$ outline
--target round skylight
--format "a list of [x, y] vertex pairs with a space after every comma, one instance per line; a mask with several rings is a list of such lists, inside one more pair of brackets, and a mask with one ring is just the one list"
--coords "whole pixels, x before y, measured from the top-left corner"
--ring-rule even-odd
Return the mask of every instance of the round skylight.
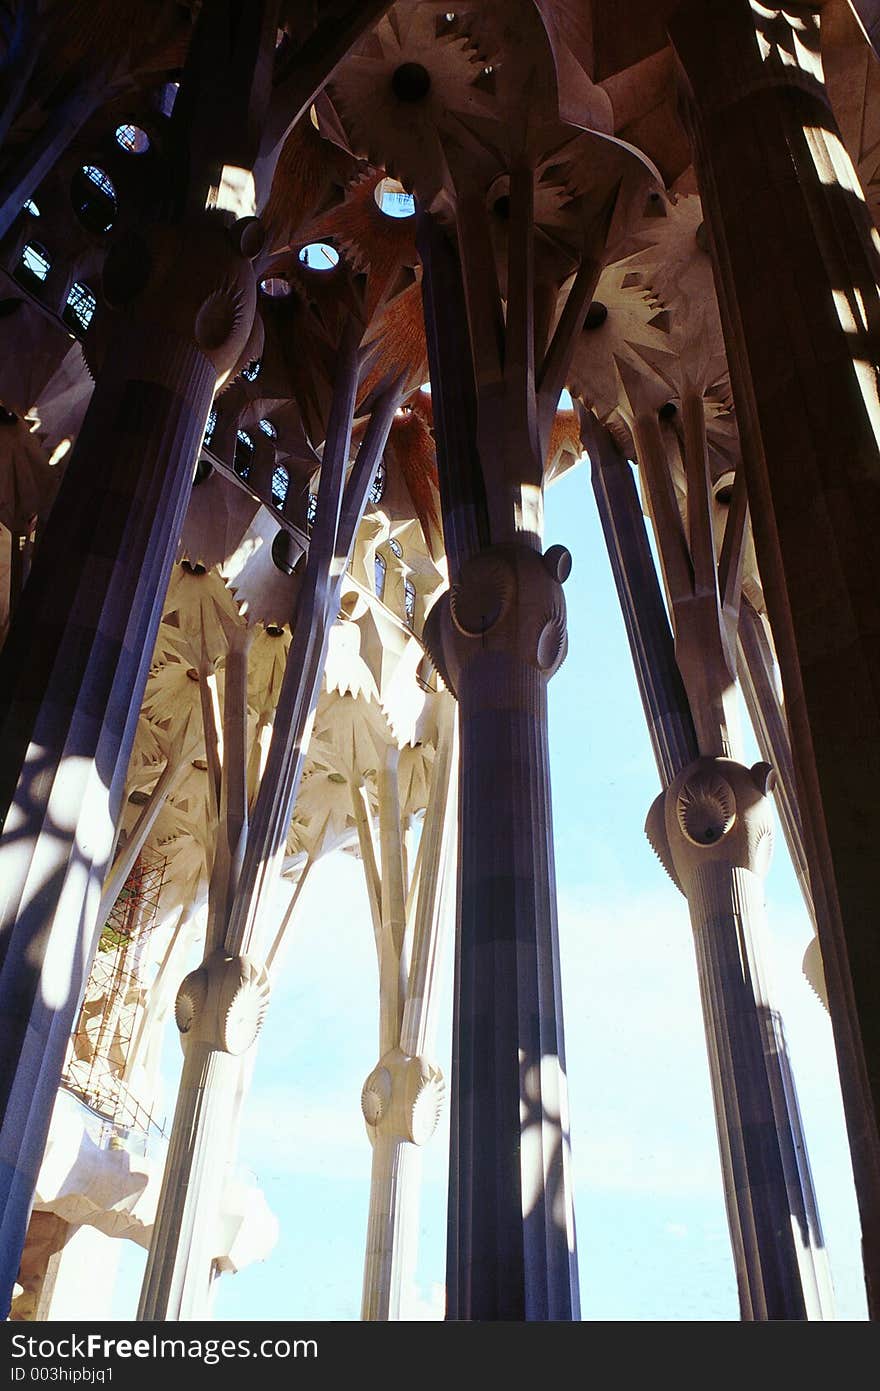
[[146, 131], [136, 125], [128, 123], [123, 123], [116, 128], [115, 137], [117, 144], [125, 151], [132, 154], [142, 154], [148, 152], [151, 143]]
[[332, 245], [322, 242], [314, 242], [302, 247], [299, 252], [299, 261], [310, 270], [322, 272], [330, 271], [339, 264], [339, 254]]
[[412, 194], [407, 193], [399, 181], [390, 177], [385, 177], [377, 183], [374, 195], [377, 205], [386, 216], [397, 219], [407, 219], [415, 214], [415, 201]]
[[260, 281], [259, 287], [261, 292], [269, 297], [288, 297], [292, 292], [292, 287], [286, 278], [278, 276], [269, 276]]

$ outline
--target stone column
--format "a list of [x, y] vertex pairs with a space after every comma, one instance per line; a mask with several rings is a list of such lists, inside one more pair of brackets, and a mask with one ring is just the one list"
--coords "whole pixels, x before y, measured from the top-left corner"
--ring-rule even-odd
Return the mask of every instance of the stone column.
[[[218, 837], [210, 885], [204, 962], [180, 986], [176, 1008], [185, 1059], [153, 1236], [138, 1311], [140, 1320], [185, 1320], [207, 1316], [223, 1170], [234, 1158], [237, 1135], [235, 1095], [250, 1079], [242, 1073], [242, 1058], [254, 1043], [269, 1000], [269, 976], [260, 963], [259, 930], [280, 876], [281, 861], [316, 711], [330, 630], [339, 608], [339, 593], [356, 533], [399, 398], [397, 386], [378, 397], [352, 469], [346, 481], [357, 380], [358, 325], [352, 320], [344, 330], [319, 484], [317, 517], [293, 622], [293, 634], [274, 718], [267, 765], [252, 807], [246, 799], [246, 663], [243, 643], [226, 668], [225, 717], [223, 766], [218, 765]], [[232, 1046], [225, 1032], [231, 1021], [213, 998], [232, 999], [243, 1041]]]
[[565, 607], [561, 584], [571, 569], [568, 551], [554, 546], [544, 555], [524, 544], [498, 544], [464, 560], [457, 580], [430, 613], [425, 636], [439, 670], [459, 701], [461, 749], [459, 924], [457, 948], [448, 1271], [448, 1318], [482, 1320], [563, 1320], [579, 1318], [568, 1148], [568, 1127], [549, 777], [547, 683], [564, 658], [566, 647]]
[[[744, 895], [738, 882], [744, 872], [733, 854], [715, 856], [709, 916], [702, 878], [682, 875], [666, 854], [665, 810], [671, 790], [656, 800], [646, 828], [656, 851], [688, 899], [696, 940], [704, 1019], [727, 1208], [743, 1316], [748, 1319], [775, 1317], [830, 1317], [832, 1305], [827, 1267], [798, 1109], [779, 1017], [772, 1009], [760, 957], [764, 920], [762, 880], [753, 877], [766, 868], [749, 847], [747, 884], [758, 890]], [[711, 756], [701, 758], [690, 706], [674, 656], [672, 640], [630, 467], [596, 420], [584, 418], [584, 437], [592, 456], [593, 482], [661, 777], [666, 786], [680, 785], [683, 769], [716, 769]], [[780, 1221], [755, 1227], [751, 1187], [737, 1182], [736, 1154], [745, 1173], [762, 1168], [762, 1207], [776, 1214]], [[748, 1095], [770, 1102], [771, 1131], [744, 1127], [735, 1098]], [[748, 972], [705, 971], [707, 932], [715, 939], [713, 962], [742, 957], [749, 962]], [[701, 728], [711, 742], [703, 754], [713, 755], [720, 730], [711, 731], [711, 715], [724, 709], [718, 693], [707, 704]], [[778, 1230], [799, 1232], [794, 1267], [778, 1249]], [[692, 521], [708, 497], [693, 477], [687, 500]], [[770, 832], [770, 811], [762, 797], [759, 816], [753, 807], [749, 813], [761, 836]], [[672, 604], [680, 638], [691, 617], [687, 605]], [[778, 1301], [778, 1262], [786, 1269], [785, 1302]], [[705, 679], [695, 699], [708, 692]], [[755, 789], [746, 783], [751, 807]], [[661, 533], [661, 550], [671, 540]], [[737, 848], [734, 840], [726, 843], [727, 852]], [[773, 1307], [793, 1312], [773, 1315]], [[716, 664], [718, 685], [724, 677]], [[767, 1168], [766, 1155], [776, 1156]]]
[[876, 581], [880, 547], [880, 417], [875, 368], [880, 361], [880, 242], [834, 119], [822, 79], [819, 20], [806, 5], [783, 10], [748, 0], [684, 0], [669, 22], [706, 219], [743, 449], [756, 550], [782, 674], [808, 862], [824, 963], [861, 1219], [869, 1305], [880, 1307], [880, 963], [876, 926], [880, 824], [880, 594]]
[[402, 1299], [416, 1267], [417, 1225], [421, 1147], [429, 1141], [437, 1126], [445, 1089], [440, 1070], [423, 1057], [406, 1055], [397, 1046], [385, 1054], [367, 1078], [361, 1096], [361, 1107], [373, 1150], [361, 1317], [369, 1321], [399, 1318]]
[[764, 880], [772, 852], [772, 815], [766, 795], [772, 775], [768, 765], [758, 764], [750, 770], [730, 759], [702, 757], [680, 772], [652, 806], [646, 829], [653, 848], [688, 901], [695, 942], [726, 1201], [742, 1315], [745, 1320], [784, 1320], [823, 1316], [816, 1282], [801, 1277], [812, 1270], [812, 1230], [804, 1204], [792, 1209], [777, 1125], [786, 1121], [776, 1113], [766, 1068], [760, 1002], [765, 994], [756, 947], [764, 914]]
[[875, 52], [880, 58], [880, 0], [848, 0], [858, 18], [868, 40]]
[[208, 1309], [213, 1261], [220, 1249], [217, 1221], [230, 1157], [229, 1136], [234, 1124], [242, 1058], [254, 1045], [269, 1003], [268, 974], [246, 957], [230, 955], [221, 948], [212, 953], [183, 980], [175, 1001], [175, 1019], [185, 1054], [165, 1172], [182, 1177], [179, 1183], [163, 1182], [137, 1318], [142, 1319], [170, 1318], [175, 1321], [205, 1318]]
[[131, 745], [198, 449], [217, 380], [234, 366], [250, 331], [256, 300], [254, 277], [237, 228], [230, 231], [222, 218], [206, 215], [186, 226], [134, 236], [111, 251], [105, 273], [105, 293], [121, 308], [71, 462], [48, 523], [0, 661], [0, 821], [0, 1061], [2, 1121], [0, 1133], [1, 1262], [0, 1303], [8, 1307], [63, 1056], [93, 952], [101, 885], [106, 873]]
[[689, 703], [675, 656], [674, 640], [650, 549], [645, 521], [631, 469], [608, 432], [590, 412], [582, 411], [582, 440], [590, 455], [593, 488], [653, 748], [662, 784], [667, 785], [680, 770], [698, 756], [699, 750]]
[[455, 752], [454, 703], [446, 692], [436, 697], [437, 734], [431, 780], [416, 862], [408, 878], [405, 865], [405, 832], [398, 789], [398, 751], [396, 743], [386, 750], [379, 769], [379, 834], [381, 881], [377, 872], [367, 803], [360, 785], [351, 784], [354, 812], [373, 916], [379, 967], [380, 1060], [366, 1080], [360, 1099], [373, 1152], [361, 1315], [364, 1320], [400, 1319], [402, 1299], [412, 1283], [416, 1267], [421, 1149], [435, 1131], [446, 1091], [441, 1070], [433, 1061], [438, 970], [443, 951], [448, 913], [447, 890], [454, 864], [452, 848], [458, 798], [453, 766]]

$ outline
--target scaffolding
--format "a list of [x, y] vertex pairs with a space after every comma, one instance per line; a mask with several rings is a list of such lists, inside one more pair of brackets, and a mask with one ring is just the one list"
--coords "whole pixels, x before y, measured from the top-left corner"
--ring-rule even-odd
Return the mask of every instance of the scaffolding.
[[113, 1127], [146, 1135], [161, 1131], [150, 1110], [134, 1096], [125, 1079], [130, 1050], [145, 994], [143, 967], [149, 937], [156, 926], [167, 858], [142, 850], [103, 927], [62, 1078], [62, 1086]]

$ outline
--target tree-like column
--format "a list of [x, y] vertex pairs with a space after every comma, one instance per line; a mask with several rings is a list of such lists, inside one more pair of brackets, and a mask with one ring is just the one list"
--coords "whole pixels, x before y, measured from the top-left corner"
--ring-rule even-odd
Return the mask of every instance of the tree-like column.
[[669, 22], [679, 68], [682, 109], [689, 130], [706, 221], [737, 412], [757, 555], [782, 676], [804, 835], [861, 1218], [869, 1306], [876, 1312], [880, 1295], [880, 982], [876, 928], [880, 760], [880, 610], [874, 577], [880, 532], [880, 409], [877, 388], [880, 258], [877, 238], [852, 161], [841, 139], [823, 80], [819, 6], [770, 6], [754, 0], [684, 0]]
[[108, 262], [104, 281], [108, 298], [121, 306], [68, 472], [48, 524], [0, 662], [0, 728], [4, 753], [0, 775], [0, 977], [3, 1122], [0, 1138], [2, 1301], [8, 1307], [63, 1056], [93, 951], [99, 904], [140, 703], [200, 441], [217, 382], [236, 364], [252, 326], [256, 292], [252, 266], [242, 251], [252, 233], [215, 214], [203, 214], [192, 222], [122, 243]]

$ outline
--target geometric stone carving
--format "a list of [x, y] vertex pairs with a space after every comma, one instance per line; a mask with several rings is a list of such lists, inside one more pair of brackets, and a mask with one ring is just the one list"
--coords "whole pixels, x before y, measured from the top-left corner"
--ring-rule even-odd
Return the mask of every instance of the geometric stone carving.
[[423, 1058], [407, 1056], [398, 1047], [386, 1053], [367, 1078], [362, 1091], [361, 1105], [371, 1143], [379, 1130], [421, 1146], [428, 1142], [436, 1129], [445, 1096], [445, 1085], [440, 1069]]
[[234, 1055], [242, 1055], [256, 1041], [268, 1007], [270, 990], [268, 976], [264, 967], [258, 967], [245, 956], [230, 957], [219, 949], [186, 976], [179, 989], [175, 1002], [175, 1018], [184, 1050], [195, 1040]]

